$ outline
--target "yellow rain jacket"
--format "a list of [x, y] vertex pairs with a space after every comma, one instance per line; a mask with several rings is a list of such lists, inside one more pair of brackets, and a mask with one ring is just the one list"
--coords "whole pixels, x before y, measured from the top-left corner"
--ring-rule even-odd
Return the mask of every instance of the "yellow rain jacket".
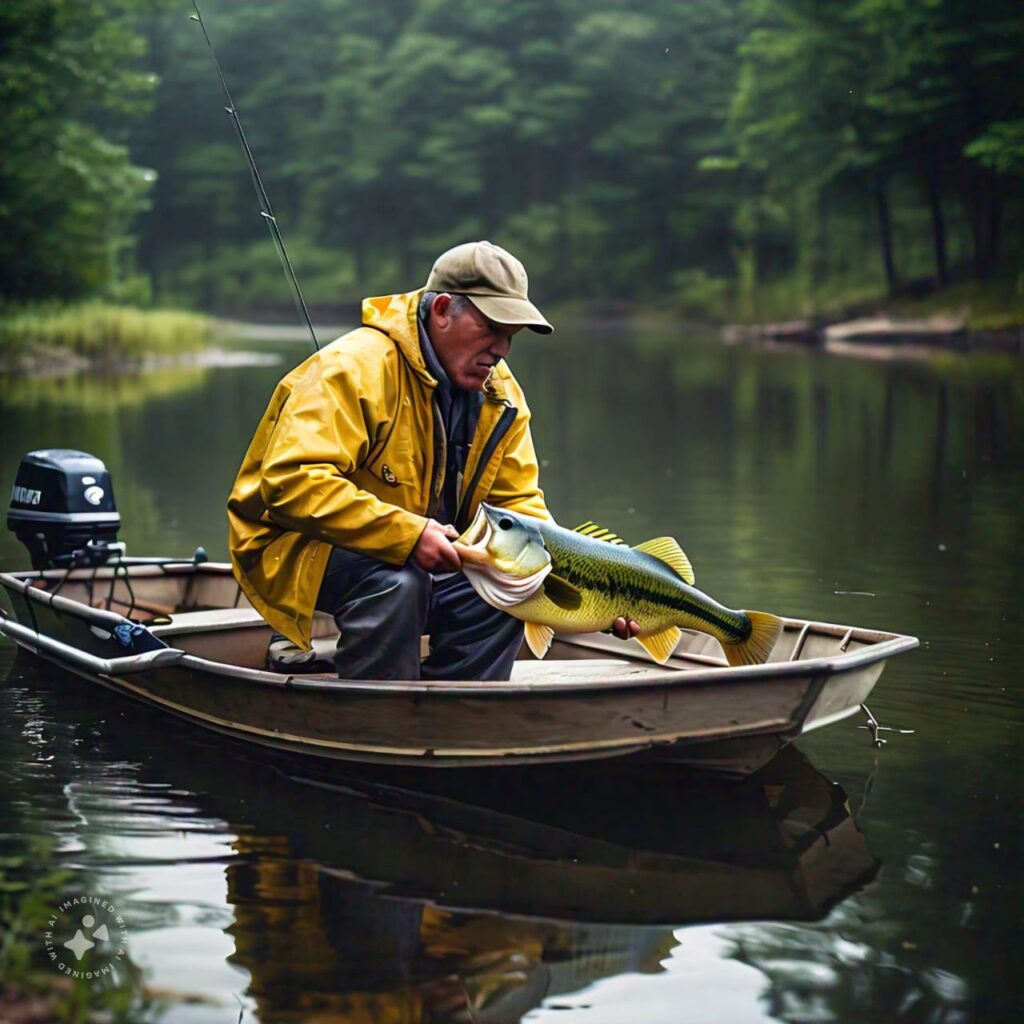
[[[363, 326], [331, 343], [288, 374], [277, 386], [247, 452], [228, 501], [229, 541], [233, 571], [247, 598], [273, 628], [304, 648], [309, 648], [314, 608], [332, 546], [346, 548], [399, 566], [407, 560], [440, 499], [446, 462], [444, 430], [432, 399], [437, 382], [427, 370], [420, 348], [416, 310], [423, 291], [363, 300]], [[494, 367], [485, 385], [483, 401], [459, 493], [458, 529], [464, 529], [482, 501], [548, 519], [529, 424], [530, 414], [520, 387], [503, 360]]]

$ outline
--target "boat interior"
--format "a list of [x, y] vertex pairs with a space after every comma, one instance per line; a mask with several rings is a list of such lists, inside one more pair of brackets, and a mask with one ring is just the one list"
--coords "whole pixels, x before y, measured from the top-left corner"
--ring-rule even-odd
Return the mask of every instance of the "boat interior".
[[[23, 572], [0, 576], [7, 586], [22, 589], [26, 583], [38, 591], [68, 599], [87, 607], [111, 611], [146, 626], [169, 645], [201, 658], [255, 670], [265, 669], [272, 630], [244, 596], [227, 563], [128, 559], [118, 565], [84, 569]], [[620, 676], [634, 681], [647, 675], [663, 677], [664, 673], [729, 668], [717, 640], [706, 634], [686, 630], [667, 664], [658, 666], [637, 643], [605, 634], [557, 635], [545, 660], [537, 661], [524, 646], [512, 680], [534, 683], [557, 679], [560, 683], [593, 681], [596, 674], [609, 681]], [[840, 656], [895, 638], [898, 634], [785, 618], [785, 628], [769, 659], [770, 664]], [[314, 647], [324, 678], [335, 678], [331, 658], [339, 633], [332, 617], [317, 612], [314, 624]]]

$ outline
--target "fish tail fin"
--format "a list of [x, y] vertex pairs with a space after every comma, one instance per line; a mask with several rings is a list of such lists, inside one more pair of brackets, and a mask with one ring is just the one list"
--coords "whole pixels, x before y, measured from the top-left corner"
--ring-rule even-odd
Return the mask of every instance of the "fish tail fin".
[[751, 632], [746, 640], [736, 644], [723, 644], [723, 649], [730, 666], [761, 664], [767, 661], [781, 635], [784, 625], [782, 619], [775, 615], [756, 611], [745, 612], [751, 623]]

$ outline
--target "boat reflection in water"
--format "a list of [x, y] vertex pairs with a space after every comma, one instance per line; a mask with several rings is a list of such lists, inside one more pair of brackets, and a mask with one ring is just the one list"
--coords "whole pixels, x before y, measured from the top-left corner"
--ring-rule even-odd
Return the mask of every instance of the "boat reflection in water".
[[[146, 708], [125, 708], [123, 702], [82, 688], [80, 704], [66, 685], [48, 687], [32, 678], [32, 693], [48, 689], [62, 714], [99, 741], [89, 770], [126, 772], [119, 796], [165, 794], [167, 820], [173, 822], [177, 802], [194, 822], [196, 814], [221, 820], [232, 837], [226, 868], [233, 964], [249, 973], [252, 1016], [263, 1024], [288, 1021], [347, 1022], [514, 1022], [546, 1000], [548, 1008], [597, 979], [629, 972], [658, 972], [678, 942], [671, 929], [690, 923], [744, 920], [815, 920], [874, 876], [879, 866], [849, 812], [843, 791], [816, 771], [795, 748], [788, 748], [757, 773], [735, 781], [665, 764], [602, 763], [475, 771], [354, 770], [311, 779], [306, 765], [252, 756], [242, 747], [207, 738]], [[25, 675], [53, 674], [22, 662]], [[132, 721], [131, 736], [111, 721]]]
[[792, 748], [745, 781], [717, 779], [667, 766], [587, 766], [449, 775], [304, 780], [281, 774], [262, 779], [258, 813], [245, 821], [227, 811], [233, 795], [221, 788], [210, 800], [238, 831], [236, 860], [227, 867], [229, 900], [235, 906], [233, 961], [251, 974], [250, 993], [264, 1022], [314, 1015], [318, 1021], [515, 1021], [544, 1000], [577, 991], [596, 979], [628, 972], [657, 972], [676, 944], [671, 926], [706, 921], [820, 918], [839, 900], [874, 876], [878, 866], [848, 810], [844, 794]]

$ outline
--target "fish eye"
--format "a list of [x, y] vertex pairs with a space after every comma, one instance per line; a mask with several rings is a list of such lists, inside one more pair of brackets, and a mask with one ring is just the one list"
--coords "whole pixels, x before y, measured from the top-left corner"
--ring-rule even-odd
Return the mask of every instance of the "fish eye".
[[505, 517], [500, 519], [498, 523], [499, 528], [503, 530], [509, 530], [514, 526], [514, 522], [511, 518]]

